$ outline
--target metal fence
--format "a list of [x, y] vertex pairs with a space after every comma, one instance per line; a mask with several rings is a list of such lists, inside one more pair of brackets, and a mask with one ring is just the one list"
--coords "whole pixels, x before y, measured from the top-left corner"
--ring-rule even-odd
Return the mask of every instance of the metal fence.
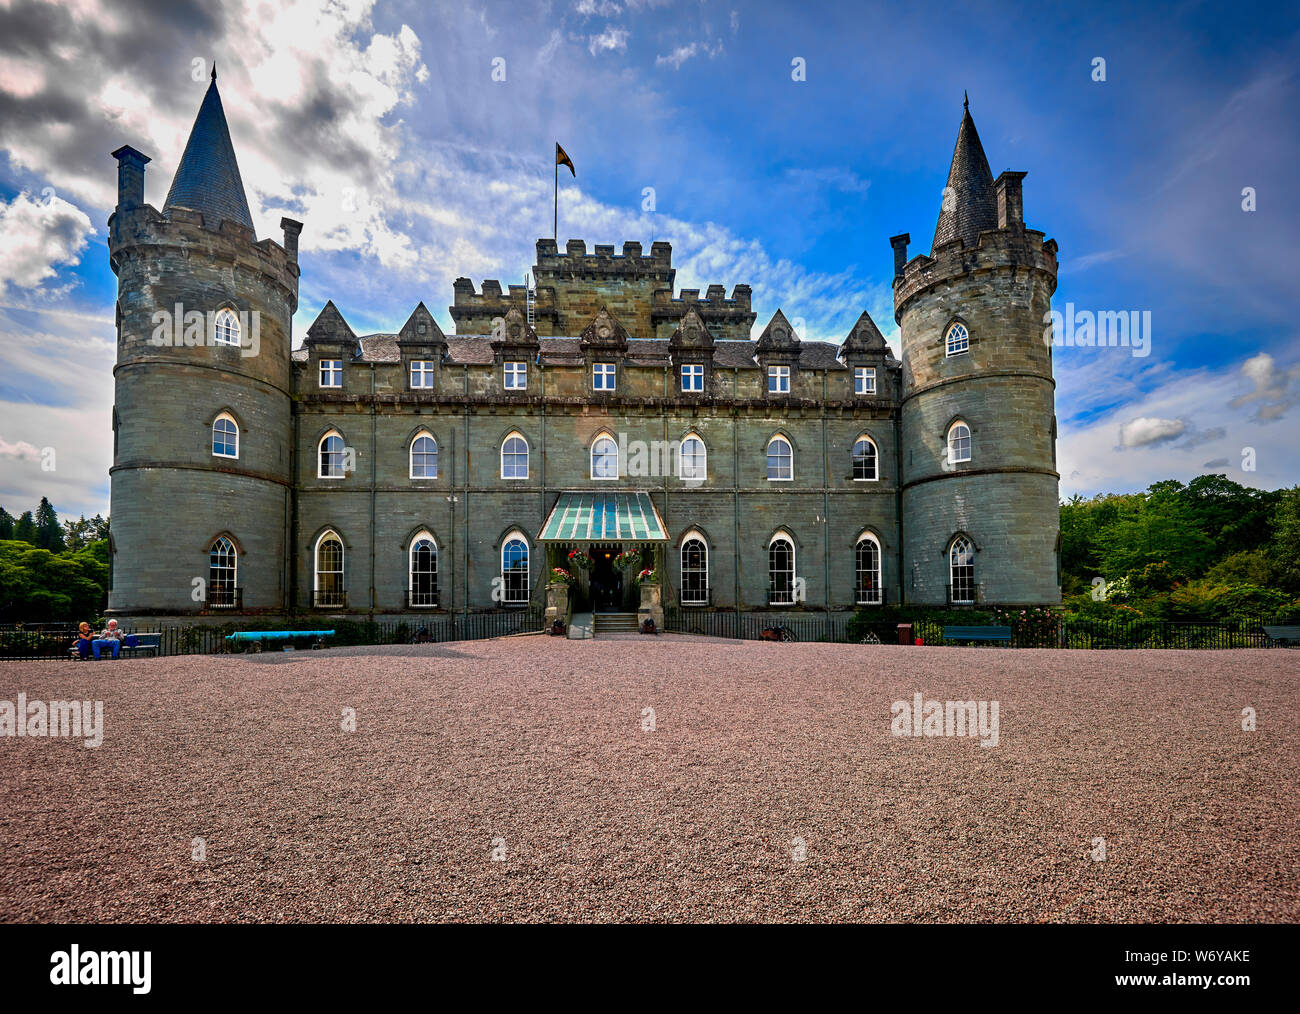
[[[1211, 649], [1260, 648], [1276, 646], [1263, 629], [1265, 625], [1296, 623], [1295, 618], [1258, 618], [1216, 622], [1195, 622], [1139, 619], [1131, 620], [1094, 620], [1060, 617], [1054, 623], [1037, 617], [1026, 623], [1011, 622], [1011, 647], [1032, 648], [1113, 649], [1128, 648]], [[666, 631], [749, 640], [762, 639], [764, 630], [784, 630], [792, 641], [858, 643], [873, 637], [883, 644], [899, 644], [898, 623], [872, 620], [870, 612], [855, 614], [787, 614], [670, 608], [665, 612]], [[951, 621], [925, 618], [923, 614], [911, 622], [912, 635], [926, 645], [946, 644], [942, 631]], [[1002, 625], [1002, 619], [985, 622]]]
[[[124, 634], [155, 633], [160, 635], [158, 655], [167, 656], [215, 654], [250, 650], [249, 642], [231, 643], [224, 636], [237, 631], [334, 629], [335, 634], [324, 642], [329, 647], [360, 645], [385, 645], [484, 639], [542, 630], [544, 623], [543, 611], [539, 607], [463, 615], [444, 615], [398, 620], [332, 620], [321, 617], [307, 617], [285, 623], [202, 626], [182, 623], [139, 625], [121, 623]], [[75, 623], [0, 624], [0, 660], [33, 660], [67, 658], [77, 632]], [[292, 646], [305, 649], [318, 640], [314, 635], [291, 639]], [[274, 645], [277, 651], [283, 642]]]

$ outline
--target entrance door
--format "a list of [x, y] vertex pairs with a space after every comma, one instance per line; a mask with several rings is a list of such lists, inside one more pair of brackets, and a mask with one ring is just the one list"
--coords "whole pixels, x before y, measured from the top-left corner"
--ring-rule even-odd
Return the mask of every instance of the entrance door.
[[592, 550], [593, 566], [591, 572], [590, 582], [593, 610], [599, 612], [615, 612], [623, 610], [624, 576], [621, 570], [613, 565], [613, 560], [619, 551], [616, 547], [600, 546]]

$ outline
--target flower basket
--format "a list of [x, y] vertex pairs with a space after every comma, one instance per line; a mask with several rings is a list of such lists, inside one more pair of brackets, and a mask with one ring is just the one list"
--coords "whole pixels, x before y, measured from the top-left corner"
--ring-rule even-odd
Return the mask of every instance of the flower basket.
[[659, 573], [656, 569], [648, 568], [639, 572], [634, 579], [637, 584], [657, 584], [659, 581]]
[[639, 551], [632, 550], [619, 553], [613, 560], [615, 566], [622, 569], [631, 569], [639, 566], [641, 562], [641, 555]]
[[550, 583], [555, 584], [569, 585], [573, 582], [573, 577], [571, 573], [561, 568], [552, 568], [550, 575]]
[[590, 556], [584, 551], [580, 549], [576, 549], [569, 552], [568, 557], [568, 561], [571, 567], [578, 570], [587, 571], [591, 569], [593, 562]]

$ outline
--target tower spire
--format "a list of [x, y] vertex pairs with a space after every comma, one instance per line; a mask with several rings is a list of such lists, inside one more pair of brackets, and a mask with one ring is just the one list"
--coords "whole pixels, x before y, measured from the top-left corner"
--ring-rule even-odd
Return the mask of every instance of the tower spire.
[[234, 221], [252, 230], [253, 225], [227, 122], [216, 82], [216, 65], [214, 60], [209, 84], [175, 175], [163, 209], [164, 213], [175, 207], [187, 208], [202, 213], [206, 227], [216, 229], [223, 220]]
[[933, 248], [960, 238], [969, 249], [975, 246], [981, 231], [993, 229], [997, 226], [996, 202], [992, 174], [969, 109], [968, 97], [964, 91], [964, 109], [933, 242]]

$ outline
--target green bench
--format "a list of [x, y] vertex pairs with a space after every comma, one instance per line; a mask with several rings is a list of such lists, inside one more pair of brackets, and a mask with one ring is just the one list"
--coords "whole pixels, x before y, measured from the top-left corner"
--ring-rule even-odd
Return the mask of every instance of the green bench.
[[1010, 626], [944, 626], [941, 638], [945, 641], [967, 642], [996, 642], [1010, 644], [1012, 634]]
[[1263, 629], [1269, 638], [1275, 643], [1285, 646], [1292, 644], [1300, 643], [1300, 626], [1292, 626], [1264, 625]]

